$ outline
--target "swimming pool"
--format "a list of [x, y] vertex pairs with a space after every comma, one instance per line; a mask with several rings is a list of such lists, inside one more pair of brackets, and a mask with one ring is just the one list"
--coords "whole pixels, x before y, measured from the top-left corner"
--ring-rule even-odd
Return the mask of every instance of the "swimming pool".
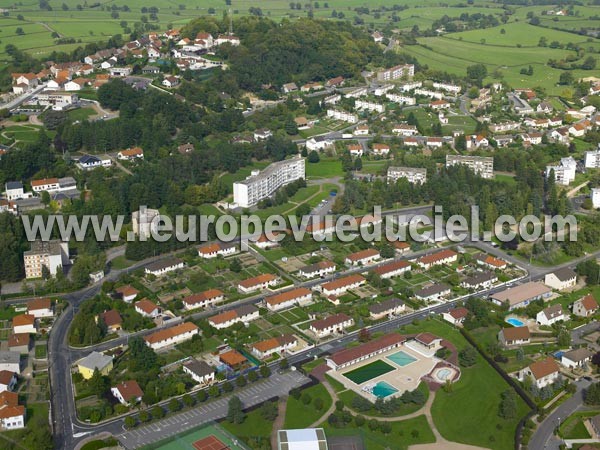
[[386, 357], [388, 359], [397, 365], [401, 367], [403, 367], [417, 360], [417, 359], [403, 351], [400, 351]]
[[372, 392], [372, 394], [379, 398], [384, 398], [397, 392], [399, 391], [385, 381], [380, 381], [373, 387]]
[[522, 321], [516, 318], [512, 317], [505, 320], [508, 323], [514, 326], [515, 327], [521, 327], [525, 325]]

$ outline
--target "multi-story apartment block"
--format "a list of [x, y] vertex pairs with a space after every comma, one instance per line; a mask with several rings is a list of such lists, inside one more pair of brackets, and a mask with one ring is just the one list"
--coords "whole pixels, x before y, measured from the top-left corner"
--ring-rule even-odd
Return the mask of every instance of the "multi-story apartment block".
[[275, 193], [279, 188], [299, 179], [305, 177], [305, 160], [299, 156], [291, 159], [275, 162], [262, 171], [253, 171], [249, 177], [242, 181], [233, 183], [234, 199], [234, 203], [244, 208], [256, 205], [259, 201], [269, 197]]
[[395, 103], [406, 105], [415, 105], [417, 100], [413, 97], [401, 94], [387, 93], [385, 95], [388, 100]]
[[561, 158], [561, 161], [559, 165], [551, 166], [546, 166], [546, 177], [549, 177], [553, 170], [554, 174], [556, 183], [560, 185], [568, 185], [575, 180], [576, 171], [577, 163], [574, 158], [570, 157], [565, 158]]
[[24, 262], [26, 278], [42, 278], [42, 268], [45, 266], [49, 271], [50, 275], [55, 276], [58, 270], [64, 266], [70, 264], [69, 256], [68, 243], [57, 240], [49, 241], [43, 241], [39, 240], [31, 243], [31, 250], [24, 252]]
[[394, 183], [400, 178], [406, 178], [410, 183], [417, 184], [415, 183], [421, 184], [426, 181], [427, 170], [424, 168], [398, 167], [389, 167], [387, 174], [387, 179], [389, 183]]
[[386, 81], [399, 79], [403, 77], [410, 77], [414, 76], [414, 65], [410, 64], [406, 64], [404, 65], [400, 65], [381, 71], [377, 73], [377, 81]]
[[585, 154], [585, 167], [588, 168], [600, 168], [600, 147], [596, 150], [590, 151], [586, 151]]
[[375, 102], [371, 102], [367, 100], [356, 100], [355, 105], [356, 109], [365, 109], [371, 112], [376, 112], [383, 113], [385, 109], [384, 105]]
[[446, 159], [446, 167], [448, 167], [459, 164], [463, 164], [472, 169], [475, 173], [480, 175], [483, 178], [493, 178], [493, 157], [469, 156], [447, 154]]
[[358, 118], [356, 115], [349, 112], [337, 109], [327, 109], [327, 116], [336, 120], [344, 121], [350, 123], [358, 123]]
[[445, 83], [435, 82], [434, 81], [433, 86], [433, 87], [437, 89], [442, 90], [456, 94], [460, 93], [461, 91], [461, 86], [454, 85]]

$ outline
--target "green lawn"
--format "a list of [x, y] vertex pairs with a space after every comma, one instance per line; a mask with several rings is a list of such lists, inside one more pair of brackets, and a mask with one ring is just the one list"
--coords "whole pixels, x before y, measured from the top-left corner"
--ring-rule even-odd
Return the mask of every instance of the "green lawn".
[[[306, 406], [302, 401], [302, 397], [298, 400], [291, 396], [288, 399], [284, 426], [286, 429], [303, 428], [310, 426], [314, 422], [318, 420], [328, 409], [331, 405], [332, 399], [328, 392], [322, 384], [317, 384], [302, 391], [302, 395], [306, 394], [310, 395], [312, 401]], [[323, 402], [323, 407], [319, 410], [315, 409], [314, 402], [316, 398], [321, 398]]]
[[36, 345], [35, 348], [35, 357], [39, 359], [42, 359], [47, 357], [47, 348], [45, 344], [41, 345]]
[[343, 177], [344, 174], [342, 168], [341, 161], [336, 158], [327, 158], [323, 157], [318, 163], [306, 163], [306, 173], [307, 179], [316, 178], [320, 178]]
[[118, 269], [116, 270], [124, 269], [134, 264], [134, 261], [131, 261], [125, 258], [125, 256], [118, 256], [111, 261], [111, 265], [113, 269]]
[[591, 437], [585, 426], [584, 422], [589, 418], [598, 414], [598, 411], [587, 411], [583, 412], [577, 412], [570, 416], [560, 425], [559, 435], [565, 439], [588, 439]]
[[67, 115], [71, 121], [81, 121], [89, 119], [89, 117], [97, 114], [95, 110], [92, 108], [80, 108], [68, 111]]
[[230, 433], [244, 440], [253, 437], [258, 437], [269, 438], [272, 430], [272, 422], [265, 421], [262, 417], [259, 408], [248, 413], [242, 424], [232, 424], [225, 420], [220, 423], [223, 428]]

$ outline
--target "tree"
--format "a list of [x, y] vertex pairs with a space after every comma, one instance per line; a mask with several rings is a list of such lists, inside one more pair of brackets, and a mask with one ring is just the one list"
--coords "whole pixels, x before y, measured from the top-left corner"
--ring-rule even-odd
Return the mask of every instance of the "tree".
[[136, 423], [136, 419], [132, 416], [127, 416], [124, 420], [124, 424], [127, 429], [130, 429], [135, 427], [137, 422]]
[[240, 424], [244, 422], [246, 416], [244, 412], [243, 413], [243, 408], [242, 403], [239, 397], [234, 395], [229, 399], [228, 404], [228, 410], [226, 418], [229, 423], [236, 424]]
[[15, 31], [16, 34], [19, 35], [24, 35], [25, 33], [22, 27], [17, 27]]
[[500, 417], [507, 420], [515, 418], [517, 414], [517, 406], [516, 393], [512, 389], [508, 389], [501, 394], [501, 400], [498, 413]]
[[461, 366], [465, 367], [469, 367], [474, 365], [477, 361], [477, 351], [473, 347], [469, 346], [459, 352], [459, 362]]
[[293, 119], [291, 120], [286, 121], [284, 128], [287, 134], [292, 136], [298, 134], [298, 129], [297, 125]]
[[229, 269], [233, 272], [237, 273], [241, 272], [241, 271], [243, 267], [238, 257], [232, 259], [230, 264]]
[[265, 421], [272, 422], [277, 418], [278, 414], [278, 409], [277, 404], [274, 400], [269, 402], [264, 402], [260, 409], [260, 413], [262, 417]]
[[564, 85], [570, 85], [574, 82], [574, 78], [572, 73], [569, 71], [566, 71], [562, 72], [559, 78], [559, 84]]
[[186, 407], [190, 407], [194, 406], [195, 402], [195, 399], [189, 394], [185, 394], [182, 398], [183, 402]]
[[254, 370], [252, 371], [251, 371], [247, 374], [247, 378], [250, 383], [257, 381], [258, 377], [258, 375], [256, 371]]
[[169, 402], [168, 406], [170, 412], [175, 412], [180, 410], [181, 408], [181, 404], [178, 399], [174, 398]]
[[470, 79], [479, 81], [480, 83], [487, 75], [487, 67], [483, 64], [476, 64], [474, 65], [468, 66], [466, 70], [467, 71], [467, 75]]
[[304, 392], [301, 397], [301, 401], [304, 405], [308, 405], [311, 403], [312, 399], [311, 395], [307, 392]]
[[596, 65], [596, 60], [594, 57], [590, 56], [589, 57], [585, 59], [585, 60], [581, 66], [582, 69], [587, 70], [591, 70], [595, 69]]
[[261, 377], [266, 378], [270, 377], [271, 373], [271, 372], [270, 368], [266, 365], [262, 365], [259, 370]]
[[588, 405], [600, 405], [600, 383], [596, 382], [589, 386], [585, 392], [584, 390], [584, 403]]
[[201, 390], [196, 394], [196, 398], [199, 403], [203, 403], [207, 398], [207, 394], [205, 390]]
[[289, 367], [289, 363], [287, 359], [288, 358], [284, 358], [280, 361], [279, 366], [281, 370], [287, 370]]
[[317, 163], [320, 161], [320, 157], [318, 152], [314, 150], [312, 150], [308, 155], [308, 162], [311, 163]]
[[230, 382], [227, 381], [222, 384], [222, 386], [223, 392], [227, 393], [233, 391], [234, 387]]
[[359, 332], [358, 339], [361, 343], [367, 342], [371, 339], [371, 335], [370, 331], [366, 328], [361, 328]]
[[361, 157], [357, 157], [354, 162], [354, 169], [355, 171], [359, 171], [362, 170], [363, 165]]
[[151, 413], [152, 417], [157, 420], [158, 420], [164, 417], [165, 413], [162, 407], [158, 405], [156, 405], [156, 406], [152, 408]]
[[323, 399], [319, 397], [318, 397], [314, 399], [313, 404], [314, 408], [318, 411], [320, 411], [323, 409], [324, 405]]
[[240, 375], [236, 380], [236, 385], [239, 387], [244, 387], [247, 383], [247, 381], [244, 375]]
[[92, 377], [89, 379], [88, 384], [92, 393], [100, 398], [103, 397], [108, 390], [110, 386], [110, 380], [105, 376], [101, 374], [97, 368], [96, 368], [93, 373]]

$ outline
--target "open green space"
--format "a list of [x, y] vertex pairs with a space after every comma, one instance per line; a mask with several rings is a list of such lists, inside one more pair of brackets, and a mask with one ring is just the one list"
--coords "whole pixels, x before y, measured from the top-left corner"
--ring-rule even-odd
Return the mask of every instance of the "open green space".
[[385, 374], [396, 369], [394, 367], [381, 360], [378, 360], [343, 374], [344, 376], [352, 381], [357, 384], [361, 384], [369, 380]]
[[[309, 426], [316, 421], [328, 410], [332, 403], [332, 399], [325, 387], [321, 384], [320, 383], [303, 390], [300, 399], [297, 399], [292, 396], [288, 397], [284, 427], [287, 429], [304, 428]], [[317, 408], [315, 404], [322, 401], [321, 407]], [[310, 401], [306, 404], [307, 399], [309, 395]]]

